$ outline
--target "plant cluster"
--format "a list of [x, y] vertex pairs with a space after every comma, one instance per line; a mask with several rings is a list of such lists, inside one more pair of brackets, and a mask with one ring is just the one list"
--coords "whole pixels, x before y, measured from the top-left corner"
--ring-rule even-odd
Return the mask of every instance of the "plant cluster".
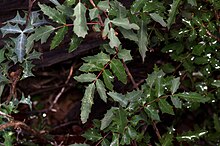
[[[87, 123], [96, 94], [111, 107], [101, 120], [94, 120], [94, 126], [82, 135], [88, 140], [82, 144], [72, 144], [72, 146], [85, 146], [92, 144], [106, 146], [133, 145], [161, 145], [168, 146], [177, 144], [182, 145], [186, 143], [190, 144], [219, 145], [220, 123], [218, 105], [219, 104], [220, 86], [219, 76], [220, 62], [219, 44], [220, 24], [220, 2], [216, 0], [199, 1], [193, 0], [168, 0], [164, 1], [154, 0], [150, 1], [142, 0], [136, 0], [127, 8], [117, 0], [104, 0], [100, 1], [94, 0], [67, 0], [62, 4], [56, 0], [50, 0], [54, 7], [38, 3], [40, 10], [26, 14], [22, 17], [18, 11], [15, 18], [7, 21], [4, 26], [0, 28], [4, 38], [5, 44], [0, 50], [0, 95], [5, 85], [11, 84], [11, 97], [0, 106], [1, 123], [10, 122], [11, 118], [7, 118], [12, 112], [16, 112], [16, 108], [19, 103], [28, 103], [31, 107], [31, 99], [23, 97], [19, 102], [17, 98], [15, 85], [18, 80], [33, 76], [31, 70], [34, 66], [31, 61], [41, 55], [33, 49], [34, 43], [40, 41], [42, 45], [51, 36], [50, 50], [54, 49], [59, 46], [68, 32], [72, 32], [68, 48], [69, 52], [75, 51], [87, 34], [93, 32], [100, 33], [104, 42], [101, 46], [98, 54], [82, 57], [83, 63], [79, 70], [80, 74], [73, 77], [76, 81], [86, 86], [82, 101], [80, 118], [83, 124]], [[158, 66], [155, 65], [153, 73], [149, 73], [146, 79], [139, 81], [135, 80], [127, 65], [132, 62], [138, 60], [140, 64], [149, 61], [145, 53], [157, 49], [161, 55], [167, 56], [168, 59]], [[202, 117], [200, 121], [194, 121], [192, 129], [180, 130], [178, 126], [185, 115], [191, 113], [197, 118]], [[13, 143], [11, 130], [6, 129], [1, 130], [5, 146]], [[121, 86], [131, 84], [132, 88], [125, 92], [119, 92], [115, 86], [119, 82]], [[123, 48], [123, 40], [135, 44], [133, 48]], [[10, 72], [10, 67], [19, 66], [17, 72]], [[171, 117], [171, 123], [165, 123], [166, 117]], [[40, 15], [41, 12], [49, 18], [50, 22]], [[138, 56], [134, 56], [136, 51], [140, 52]]]

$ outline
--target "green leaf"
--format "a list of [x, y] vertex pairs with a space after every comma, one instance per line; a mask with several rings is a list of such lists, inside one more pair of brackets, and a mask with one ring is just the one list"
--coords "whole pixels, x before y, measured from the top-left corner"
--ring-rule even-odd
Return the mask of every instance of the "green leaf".
[[173, 115], [174, 115], [174, 112], [172, 106], [165, 100], [167, 99], [160, 99], [158, 103], [160, 110], [161, 108], [162, 113], [167, 113]]
[[61, 5], [60, 4], [57, 0], [50, 0], [53, 4], [57, 5]]
[[107, 93], [111, 98], [112, 96], [113, 100], [119, 102], [119, 103], [122, 107], [126, 107], [128, 103], [128, 101], [126, 97], [124, 97], [126, 96], [116, 92], [109, 92]]
[[173, 142], [173, 136], [174, 138], [173, 134], [167, 133], [168, 134], [164, 134], [160, 140], [161, 145], [164, 146], [172, 146], [173, 145], [172, 140]]
[[112, 82], [114, 81], [114, 77], [111, 72], [107, 69], [104, 70], [102, 75], [103, 75], [104, 82], [107, 88], [112, 91], [113, 90], [113, 86]]
[[147, 47], [149, 42], [148, 41], [147, 30], [145, 25], [146, 25], [142, 19], [140, 26], [140, 30], [138, 30], [138, 41], [139, 51], [142, 57], [143, 63], [146, 55], [146, 51], [148, 50]]
[[152, 120], [160, 121], [160, 119], [159, 115], [157, 111], [153, 106], [149, 105], [148, 104], [145, 108], [144, 106], [144, 110], [147, 114]]
[[183, 93], [175, 94], [175, 96], [177, 96], [187, 101], [197, 102], [201, 102], [204, 103], [210, 100], [210, 98], [208, 97], [203, 96], [198, 93], [194, 92], [187, 92]]
[[92, 83], [86, 88], [84, 95], [84, 97], [82, 99], [81, 114], [80, 113], [81, 119], [81, 120], [83, 124], [87, 122], [89, 115], [91, 111], [91, 108], [93, 104], [94, 93], [95, 89], [95, 85], [96, 84]]
[[220, 132], [220, 122], [219, 118], [217, 114], [214, 114], [213, 117], [213, 121], [215, 130], [218, 132]]
[[137, 131], [133, 128], [133, 127], [129, 126], [127, 127], [129, 136], [133, 139], [132, 140], [136, 139], [138, 135]]
[[176, 78], [175, 78], [170, 82], [172, 82], [171, 87], [171, 91], [172, 95], [176, 92], [179, 87], [180, 83], [180, 77]]
[[95, 142], [101, 139], [102, 137], [99, 131], [94, 128], [92, 128], [88, 130], [83, 134], [81, 135], [84, 137], [88, 140]]
[[20, 101], [18, 102], [20, 103], [27, 104], [29, 107], [31, 111], [32, 109], [32, 103], [30, 95], [26, 98], [25, 98], [23, 94], [22, 97]]
[[172, 102], [176, 109], [177, 108], [182, 108], [182, 101], [176, 96], [172, 96], [171, 99]]
[[201, 56], [201, 54], [205, 51], [206, 45], [202, 44], [198, 44], [198, 45], [193, 46], [193, 49], [192, 54], [199, 56]]
[[107, 0], [103, 1], [99, 1], [97, 5], [99, 9], [101, 9], [103, 11], [108, 11], [109, 8], [110, 10], [109, 1]]
[[125, 84], [127, 83], [127, 75], [126, 75], [124, 67], [121, 61], [117, 59], [113, 59], [110, 64], [110, 67], [114, 74], [117, 76], [118, 80]]
[[43, 26], [35, 29], [35, 33], [31, 34], [27, 39], [26, 49], [26, 53], [29, 53], [32, 49], [34, 42], [34, 41], [38, 41], [41, 40], [41, 44], [42, 44], [47, 41], [47, 40], [50, 35], [54, 30], [54, 27], [50, 26], [46, 26], [48, 25], [44, 26]]
[[68, 49], [68, 51], [69, 53], [77, 49], [77, 48], [81, 43], [82, 41], [83, 40], [76, 35], [74, 33], [73, 36], [71, 38], [70, 44], [68, 45], [70, 45]]
[[22, 31], [18, 25], [16, 24], [17, 25], [12, 25], [9, 23], [6, 24], [6, 25], [0, 28], [1, 31], [3, 35], [3, 37], [7, 34], [12, 33], [13, 34], [18, 33], [22, 33]]
[[87, 72], [91, 72], [98, 71], [102, 70], [103, 66], [102, 64], [96, 64], [92, 63], [88, 62], [90, 63], [83, 63], [83, 64], [79, 69], [80, 71]]
[[110, 30], [108, 34], [108, 37], [110, 40], [109, 44], [111, 48], [118, 47], [119, 47], [119, 46], [121, 43], [117, 36], [115, 34], [115, 30], [112, 28], [110, 28]]
[[19, 24], [23, 25], [26, 24], [26, 18], [25, 17], [21, 17], [18, 11], [17, 12], [16, 18], [15, 16], [13, 19], [7, 21], [7, 22], [16, 23], [14, 24]]
[[76, 3], [74, 2], [77, 0], [66, 0], [65, 3], [67, 6], [71, 6]]
[[15, 44], [15, 52], [17, 56], [19, 62], [22, 63], [24, 59], [25, 53], [25, 45], [27, 41], [27, 38], [25, 34], [23, 33], [22, 33], [16, 38], [11, 40], [13, 40]]
[[122, 134], [124, 133], [125, 127], [126, 127], [128, 122], [127, 118], [127, 114], [125, 110], [123, 108], [119, 108], [116, 113], [116, 117], [117, 121], [116, 120], [117, 124], [118, 132]]
[[98, 17], [99, 13], [99, 10], [96, 8], [92, 8], [94, 9], [89, 9], [89, 12], [90, 20], [92, 20]]
[[214, 80], [211, 84], [211, 85], [216, 87], [219, 88], [220, 86], [220, 80]]
[[90, 146], [90, 145], [83, 143], [85, 144], [78, 143], [74, 143], [76, 144], [72, 144], [68, 146]]
[[109, 140], [105, 138], [105, 139], [102, 140], [101, 145], [102, 146], [110, 146], [110, 144]]
[[116, 0], [115, 1], [111, 1], [110, 3], [110, 7], [111, 7], [109, 10], [109, 15], [112, 15], [117, 17], [118, 18], [125, 18], [128, 12], [124, 6], [119, 2]]
[[105, 102], [107, 102], [107, 98], [105, 86], [103, 82], [99, 79], [96, 81], [96, 87], [101, 99]]
[[34, 66], [30, 60], [24, 60], [24, 62], [22, 64], [23, 69], [23, 73], [22, 78], [26, 78], [32, 76], [34, 76], [32, 72], [32, 69]]
[[137, 90], [133, 90], [132, 92], [128, 92], [126, 95], [126, 97], [129, 101], [130, 102], [134, 102], [138, 101], [141, 97], [142, 93], [143, 92], [139, 90], [135, 91]]
[[187, 0], [188, 3], [192, 6], [197, 6], [197, 4], [196, 0]]
[[159, 15], [160, 14], [155, 13], [151, 13], [149, 14], [153, 20], [159, 23], [164, 27], [166, 27], [167, 24], [166, 23], [163, 19], [164, 18]]
[[109, 25], [110, 21], [109, 18], [106, 18], [104, 24], [104, 28], [102, 32], [102, 38], [106, 38], [107, 34], [108, 36], [109, 30], [110, 32]]
[[132, 51], [124, 49], [120, 49], [118, 53], [118, 57], [119, 59], [123, 59], [125, 62], [128, 61], [132, 60], [132, 57], [130, 53]]
[[110, 22], [117, 26], [119, 26], [125, 29], [130, 29], [139, 30], [140, 29], [138, 25], [134, 23], [130, 23], [128, 19], [129, 18], [116, 18], [110, 21]]
[[162, 82], [162, 79], [163, 75], [159, 75], [158, 73], [158, 75], [155, 82], [155, 88], [156, 96], [159, 97], [164, 94], [164, 86]]
[[112, 141], [110, 145], [111, 146], [120, 146], [119, 143], [119, 139], [120, 135], [115, 133], [113, 133], [113, 136]]
[[139, 1], [135, 1], [131, 7], [131, 11], [133, 14], [141, 11], [141, 10], [145, 4], [146, 2], [146, 0], [137, 0]]
[[2, 63], [5, 59], [5, 55], [4, 57], [5, 53], [5, 49], [0, 49], [0, 63]]
[[66, 19], [64, 15], [54, 8], [52, 8], [44, 4], [42, 4], [38, 3], [39, 6], [45, 15], [46, 15], [51, 19], [56, 22], [61, 24], [65, 24], [66, 23]]
[[91, 82], [95, 80], [96, 80], [96, 75], [92, 73], [84, 73], [86, 74], [82, 74], [78, 76], [76, 76], [73, 78], [79, 82]]
[[101, 121], [101, 125], [100, 130], [104, 130], [106, 128], [110, 125], [112, 121], [114, 116], [113, 111], [117, 110], [116, 109], [115, 107], [110, 107], [112, 108], [108, 110], [106, 114], [105, 114], [103, 119]]
[[74, 9], [74, 16], [76, 17], [74, 21], [74, 26], [73, 30], [75, 34], [79, 37], [83, 37], [84, 38], [87, 33], [88, 28], [87, 26], [86, 15], [85, 17], [86, 11], [86, 7], [80, 2], [78, 2], [78, 3]]
[[84, 61], [96, 64], [99, 63], [97, 64], [102, 64], [103, 66], [110, 61], [110, 56], [102, 52], [98, 53], [98, 54], [93, 56], [89, 56], [82, 58]]
[[181, 1], [182, 0], [173, 0], [173, 3], [171, 4], [171, 8], [169, 12], [169, 16], [167, 22], [167, 26], [169, 30], [171, 26], [175, 21], [175, 18], [178, 12], [178, 8]]
[[51, 44], [50, 49], [54, 49], [56, 47], [61, 43], [64, 38], [64, 37], [68, 30], [68, 27], [64, 26], [66, 27], [64, 27], [60, 29], [56, 32], [55, 31], [55, 35], [52, 40]]
[[131, 142], [130, 136], [129, 135], [127, 131], [127, 129], [123, 134], [121, 138], [120, 145], [129, 145]]
[[136, 32], [135, 34], [133, 30], [128, 30], [123, 28], [119, 28], [120, 32], [123, 34], [124, 38], [137, 42], [138, 42], [138, 38]]

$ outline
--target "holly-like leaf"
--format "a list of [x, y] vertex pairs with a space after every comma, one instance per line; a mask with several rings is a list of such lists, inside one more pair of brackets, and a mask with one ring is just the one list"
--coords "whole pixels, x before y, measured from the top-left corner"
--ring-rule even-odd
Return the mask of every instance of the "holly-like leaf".
[[106, 18], [104, 24], [104, 28], [102, 32], [102, 37], [105, 38], [106, 38], [107, 34], [108, 36], [109, 30], [110, 32], [109, 25], [110, 21], [109, 18]]
[[141, 97], [142, 93], [140, 90], [135, 91], [134, 89], [132, 92], [128, 92], [126, 95], [126, 97], [129, 101], [130, 102], [134, 102], [138, 101]]
[[11, 40], [13, 40], [15, 44], [15, 52], [17, 56], [19, 62], [22, 63], [24, 59], [25, 53], [25, 45], [27, 41], [27, 38], [25, 34], [23, 33], [22, 33], [16, 38]]
[[96, 79], [96, 75], [92, 73], [84, 73], [86, 74], [82, 74], [78, 76], [76, 76], [73, 78], [79, 82], [91, 82], [95, 80]]
[[120, 135], [115, 133], [113, 133], [113, 136], [112, 141], [110, 145], [111, 146], [119, 146], [119, 141]]
[[167, 99], [160, 99], [158, 103], [160, 110], [161, 108], [162, 113], [167, 113], [173, 115], [174, 115], [174, 112], [172, 106], [165, 100]]
[[131, 53], [131, 50], [121, 49], [120, 49], [118, 53], [118, 57], [119, 59], [123, 59], [125, 62], [128, 61], [132, 60], [132, 57], [130, 51]]
[[83, 64], [79, 69], [80, 71], [87, 72], [91, 72], [98, 71], [102, 70], [103, 66], [102, 64], [96, 64], [92, 63], [88, 62], [90, 63], [83, 63]]
[[23, 94], [22, 97], [20, 101], [18, 102], [20, 103], [27, 104], [29, 107], [31, 111], [32, 109], [32, 103], [30, 95], [26, 98]]
[[99, 79], [96, 81], [96, 87], [101, 99], [105, 102], [107, 102], [107, 98], [105, 86], [103, 82]]
[[138, 38], [136, 32], [135, 34], [133, 30], [128, 30], [123, 28], [119, 28], [120, 32], [123, 34], [124, 38], [137, 42], [138, 42]]
[[114, 81], [114, 77], [111, 72], [107, 69], [104, 70], [102, 75], [103, 75], [104, 82], [107, 88], [112, 91], [113, 90], [113, 86], [112, 82]]
[[54, 8], [51, 8], [51, 7], [44, 4], [42, 4], [38, 3], [39, 6], [45, 15], [46, 15], [51, 19], [56, 22], [61, 24], [65, 24], [66, 22], [66, 20], [65, 15], [64, 15]]
[[149, 105], [147, 105], [144, 109], [148, 116], [153, 120], [161, 121], [160, 120], [160, 119], [159, 115], [157, 111], [153, 106]]
[[114, 113], [113, 115], [113, 111], [117, 110], [115, 109], [117, 108], [113, 107], [112, 108], [108, 110], [106, 114], [105, 114], [103, 119], [101, 121], [101, 125], [100, 130], [103, 130], [108, 127], [111, 123], [113, 119]]
[[145, 25], [146, 25], [142, 19], [140, 26], [140, 29], [138, 31], [138, 41], [139, 51], [142, 57], [143, 63], [146, 55], [146, 51], [148, 50], [147, 47], [149, 42], [148, 41], [147, 30]]
[[146, 0], [137, 0], [139, 1], [135, 1], [131, 7], [131, 11], [133, 14], [141, 11], [141, 10], [144, 6], [146, 2]]
[[114, 74], [117, 76], [118, 80], [125, 84], [127, 83], [127, 73], [126, 75], [124, 67], [121, 61], [117, 59], [113, 59], [110, 64], [110, 67]]
[[166, 133], [168, 134], [164, 134], [160, 140], [161, 145], [165, 146], [169, 146], [173, 145], [172, 140], [173, 142], [173, 134], [171, 133]]
[[126, 107], [128, 103], [128, 101], [126, 97], [124, 97], [126, 96], [116, 92], [109, 92], [107, 93], [111, 98], [112, 96], [113, 100], [119, 102], [119, 103], [122, 107]]
[[55, 31], [55, 35], [52, 40], [51, 44], [50, 49], [54, 49], [56, 47], [61, 43], [64, 38], [64, 37], [68, 30], [68, 27], [66, 26], [60, 29], [56, 32]]
[[5, 53], [5, 49], [0, 49], [0, 63], [4, 61], [5, 59], [5, 55], [4, 57]]
[[101, 11], [106, 11], [110, 8], [109, 3], [109, 1], [107, 0], [103, 1], [99, 1], [97, 5], [99, 9], [103, 10]]
[[68, 45], [70, 45], [68, 49], [68, 52], [71, 52], [77, 49], [77, 47], [81, 44], [82, 40], [83, 39], [77, 36], [78, 35], [73, 34], [73, 36], [71, 38], [70, 44]]
[[111, 21], [114, 25], [119, 26], [125, 29], [130, 29], [139, 30], [140, 29], [138, 25], [134, 23], [130, 23], [128, 19], [129, 18], [116, 18], [112, 20]]
[[108, 37], [110, 40], [109, 44], [111, 48], [118, 47], [119, 47], [119, 46], [121, 43], [117, 36], [115, 34], [115, 30], [112, 28], [110, 28], [110, 30], [108, 34]]
[[53, 4], [57, 5], [61, 5], [60, 4], [57, 0], [50, 0]]
[[23, 73], [22, 77], [23, 79], [31, 76], [34, 76], [32, 72], [32, 69], [34, 66], [31, 61], [27, 60], [25, 60], [22, 64], [23, 69]]
[[174, 95], [177, 96], [187, 101], [196, 102], [200, 102], [204, 103], [210, 100], [210, 98], [205, 96], [200, 95], [199, 93], [193, 92], [186, 92], [182, 93], [176, 94]]
[[180, 82], [180, 77], [176, 78], [175, 78], [170, 82], [172, 82], [171, 87], [171, 93], [174, 94], [177, 90], [179, 88]]
[[159, 23], [164, 27], [166, 27], [167, 24], [166, 23], [163, 18], [163, 16], [162, 18], [159, 14], [155, 13], [151, 13], [149, 14], [153, 20]]
[[89, 9], [89, 12], [90, 20], [92, 20], [98, 17], [99, 13], [99, 10], [96, 8], [92, 8], [94, 9]]
[[48, 25], [40, 27], [36, 29], [35, 28], [35, 33], [31, 34], [27, 39], [26, 49], [26, 53], [29, 53], [31, 50], [35, 41], [37, 41], [41, 40], [41, 44], [47, 41], [47, 40], [50, 35], [54, 30], [54, 27], [50, 26], [46, 26]]
[[110, 2], [110, 6], [111, 8], [109, 10], [109, 15], [112, 15], [117, 17], [118, 18], [125, 18], [126, 17], [128, 12], [124, 6], [118, 1], [116, 0], [117, 1], [112, 1]]
[[1, 31], [3, 35], [3, 37], [7, 34], [12, 33], [13, 34], [18, 33], [22, 33], [22, 31], [16, 23], [16, 25], [12, 25], [9, 23], [6, 24], [6, 25], [0, 28]]
[[110, 61], [110, 56], [102, 52], [98, 53], [98, 54], [93, 56], [89, 56], [82, 58], [84, 61], [96, 64], [98, 64], [96, 63], [104, 65]]
[[119, 123], [117, 125], [118, 131], [119, 133], [123, 133], [125, 129], [125, 128], [127, 125], [128, 120], [127, 119], [126, 112], [123, 108], [119, 108], [116, 113], [116, 120], [117, 118], [116, 122]]
[[92, 128], [88, 130], [83, 134], [81, 135], [86, 138], [86, 139], [94, 142], [99, 140], [103, 137], [102, 136], [98, 130], [94, 128]]
[[84, 38], [87, 33], [88, 28], [87, 25], [86, 17], [85, 15], [86, 11], [86, 7], [80, 2], [78, 2], [78, 3], [74, 9], [74, 15], [75, 17], [73, 30], [75, 34], [79, 37], [83, 37]]
[[182, 101], [176, 96], [171, 96], [171, 100], [173, 104], [175, 107], [176, 108], [182, 108]]
[[211, 85], [216, 87], [219, 88], [220, 86], [220, 80], [214, 80]]
[[178, 8], [180, 4], [181, 0], [173, 0], [173, 3], [171, 4], [171, 8], [169, 12], [169, 16], [167, 22], [167, 26], [169, 30], [171, 26], [175, 21], [175, 18], [178, 12]]
[[26, 18], [25, 17], [21, 17], [18, 11], [17, 12], [16, 18], [15, 16], [13, 19], [7, 21], [7, 22], [11, 22], [12, 23], [24, 25], [26, 22]]
[[89, 115], [91, 111], [91, 108], [93, 104], [94, 93], [95, 89], [95, 85], [96, 84], [92, 83], [86, 88], [83, 99], [82, 100], [81, 112], [80, 117], [81, 115], [81, 120], [83, 124], [87, 122]]

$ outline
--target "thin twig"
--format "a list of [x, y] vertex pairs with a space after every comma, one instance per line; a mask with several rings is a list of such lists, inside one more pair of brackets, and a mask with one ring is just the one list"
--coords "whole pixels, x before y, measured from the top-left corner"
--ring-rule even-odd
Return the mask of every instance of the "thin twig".
[[161, 136], [159, 131], [157, 127], [155, 122], [153, 121], [152, 120], [152, 124], [156, 134], [158, 138], [159, 141], [161, 138]]
[[[58, 93], [50, 107], [50, 111], [53, 107], [57, 102], [65, 90], [66, 88], [66, 86], [62, 87], [59, 93]], [[69, 84], [68, 83], [73, 74], [73, 69], [75, 65], [76, 64], [73, 64], [70, 69], [69, 74], [66, 81], [65, 80], [65, 84]]]

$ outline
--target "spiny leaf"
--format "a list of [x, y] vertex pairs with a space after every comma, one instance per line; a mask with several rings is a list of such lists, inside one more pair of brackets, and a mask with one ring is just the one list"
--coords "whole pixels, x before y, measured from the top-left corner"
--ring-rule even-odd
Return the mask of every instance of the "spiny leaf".
[[169, 30], [171, 26], [175, 21], [175, 18], [178, 12], [178, 8], [181, 1], [182, 0], [173, 0], [173, 3], [171, 4], [171, 8], [169, 12], [169, 17], [167, 21], [167, 26]]
[[102, 64], [96, 64], [92, 63], [88, 62], [90, 63], [83, 63], [83, 64], [79, 69], [80, 71], [87, 72], [91, 72], [98, 71], [102, 70], [103, 66]]
[[164, 134], [160, 140], [161, 145], [165, 146], [169, 146], [173, 145], [172, 140], [173, 142], [173, 137], [174, 137], [172, 133], [166, 133], [168, 134]]
[[61, 43], [64, 38], [64, 37], [68, 30], [68, 27], [66, 26], [60, 29], [56, 32], [55, 31], [55, 35], [52, 40], [51, 44], [50, 49], [54, 49], [56, 47]]
[[123, 34], [124, 38], [137, 42], [138, 42], [138, 38], [136, 32], [135, 34], [133, 30], [128, 30], [123, 28], [119, 28], [120, 32]]
[[138, 41], [139, 51], [142, 57], [143, 63], [146, 55], [147, 47], [147, 46], [149, 42], [148, 41], [147, 30], [145, 25], [146, 25], [142, 19], [140, 26], [140, 29], [138, 31]]
[[82, 42], [82, 38], [79, 38], [77, 35], [73, 34], [72, 38], [71, 36], [71, 41], [69, 45], [70, 45], [68, 49], [68, 52], [71, 52], [77, 49], [77, 48], [80, 44]]
[[97, 3], [98, 8], [99, 8], [103, 11], [105, 11], [109, 9], [110, 8], [109, 3], [109, 1], [105, 0], [107, 1], [99, 1], [98, 5]]
[[171, 100], [173, 104], [175, 107], [176, 108], [182, 108], [182, 101], [176, 96], [171, 96]]
[[126, 97], [130, 102], [134, 102], [138, 101], [141, 97], [142, 93], [140, 90], [136, 90], [138, 91], [133, 90], [132, 92], [128, 92], [126, 95]]
[[127, 121], [128, 123], [126, 112], [123, 108], [119, 108], [116, 114], [117, 118], [117, 121], [115, 122], [119, 123], [117, 125], [118, 131], [119, 133], [123, 133], [126, 126], [127, 126]]
[[57, 0], [50, 0], [53, 4], [57, 5], [61, 5], [60, 4]]
[[120, 135], [115, 133], [113, 133], [113, 136], [112, 141], [110, 145], [111, 146], [119, 146], [119, 139]]
[[208, 97], [203, 96], [198, 93], [194, 92], [187, 92], [183, 93], [175, 94], [175, 96], [177, 96], [187, 101], [197, 102], [201, 102], [204, 103], [210, 100], [210, 98]]
[[161, 108], [162, 113], [167, 113], [173, 115], [174, 115], [174, 112], [171, 105], [165, 100], [167, 99], [160, 99], [158, 103], [160, 110]]
[[119, 26], [125, 29], [132, 29], [139, 30], [140, 29], [138, 25], [134, 23], [130, 23], [128, 19], [129, 18], [116, 18], [110, 21], [114, 24], [114, 25]]
[[79, 2], [74, 9], [74, 16], [76, 17], [74, 21], [74, 26], [73, 30], [75, 34], [79, 37], [83, 37], [84, 38], [87, 33], [88, 28], [87, 25], [86, 17], [85, 15], [86, 11], [86, 7], [80, 2]]
[[160, 120], [160, 119], [159, 115], [157, 111], [153, 106], [149, 105], [147, 105], [144, 109], [148, 116], [153, 120], [161, 121]]
[[56, 22], [61, 24], [65, 24], [66, 22], [65, 16], [57, 10], [54, 8], [52, 8], [44, 4], [42, 4], [38, 3], [39, 6], [45, 15], [46, 15], [51, 19]]
[[31, 50], [33, 46], [34, 42], [34, 41], [38, 41], [41, 40], [41, 44], [47, 41], [47, 40], [50, 35], [54, 30], [54, 27], [50, 26], [46, 26], [48, 25], [40, 27], [36, 29], [35, 28], [35, 33], [32, 34], [28, 37], [26, 46], [27, 50], [26, 48], [26, 53], [29, 53]]
[[48, 24], [49, 23], [44, 17], [40, 18], [39, 16], [40, 16], [39, 12], [41, 11], [33, 11], [32, 13], [31, 11], [30, 20], [30, 24], [33, 28], [34, 25], [35, 27], [40, 26], [44, 24]]
[[5, 59], [5, 55], [4, 57], [5, 53], [5, 49], [0, 49], [0, 63], [4, 61]]
[[105, 86], [103, 82], [99, 79], [96, 81], [96, 84], [97, 90], [99, 94], [101, 99], [105, 102], [107, 102], [107, 98]]
[[106, 18], [104, 24], [104, 28], [102, 32], [102, 37], [105, 38], [106, 38], [107, 34], [108, 36], [109, 30], [110, 32], [109, 25], [110, 21], [109, 18]]
[[117, 17], [118, 18], [125, 18], [128, 12], [124, 6], [119, 2], [116, 0], [117, 1], [112, 1], [110, 2], [110, 6], [111, 8], [109, 10], [109, 15], [113, 15]]
[[6, 25], [0, 28], [1, 31], [3, 35], [3, 38], [6, 34], [13, 33], [13, 34], [16, 33], [22, 33], [22, 31], [16, 23], [16, 25], [12, 25], [9, 23], [6, 24]]
[[22, 63], [25, 55], [25, 45], [27, 41], [27, 38], [25, 34], [23, 33], [22, 33], [15, 39], [13, 39], [15, 44], [15, 52], [17, 56], [19, 62]]
[[110, 64], [110, 67], [114, 74], [117, 76], [118, 80], [125, 84], [127, 83], [127, 73], [126, 75], [124, 67], [121, 61], [117, 59], [113, 59]]
[[96, 79], [96, 75], [92, 73], [84, 73], [86, 74], [82, 74], [78, 76], [76, 76], [73, 78], [79, 82], [91, 82]]
[[113, 119], [114, 113], [113, 115], [113, 111], [117, 110], [115, 109], [117, 108], [113, 107], [112, 108], [108, 110], [104, 117], [101, 121], [101, 125], [100, 130], [103, 130], [109, 126]]
[[92, 20], [98, 17], [99, 11], [97, 8], [92, 8], [94, 9], [89, 9], [89, 12], [90, 20]]
[[22, 77], [23, 79], [31, 76], [34, 76], [32, 72], [32, 69], [34, 66], [31, 61], [27, 60], [25, 60], [22, 64], [23, 69], [23, 73]]
[[110, 56], [102, 52], [98, 53], [98, 54], [93, 56], [89, 56], [82, 58], [84, 61], [96, 64], [98, 64], [96, 63], [104, 65], [110, 61]]
[[176, 78], [175, 78], [170, 82], [172, 82], [171, 89], [171, 93], [174, 94], [177, 90], [179, 88], [180, 82], [180, 77]]
[[103, 75], [104, 82], [107, 88], [112, 91], [113, 90], [113, 86], [112, 82], [114, 81], [114, 77], [111, 72], [107, 69], [104, 70], [102, 75]]
[[13, 19], [7, 21], [7, 22], [11, 22], [12, 23], [24, 25], [26, 22], [26, 18], [25, 17], [21, 17], [18, 11], [17, 12], [16, 18], [15, 16]]
[[94, 128], [92, 128], [88, 130], [83, 134], [81, 135], [86, 138], [86, 139], [94, 142], [99, 140], [103, 137], [102, 136], [98, 130]]
[[81, 112], [80, 117], [81, 115], [81, 120], [83, 124], [87, 122], [89, 115], [91, 111], [91, 108], [93, 104], [94, 93], [95, 89], [95, 85], [96, 84], [92, 83], [86, 88], [83, 99], [82, 100]]
[[128, 100], [124, 97], [126, 96], [119, 93], [115, 92], [108, 92], [110, 93], [106, 93], [114, 99], [114, 101], [120, 102], [119, 103], [122, 107], [126, 107], [128, 103]]
[[141, 10], [144, 6], [144, 5], [146, 2], [146, 0], [137, 0], [139, 1], [135, 1], [132, 6], [131, 9], [131, 11], [133, 14], [141, 11]]
[[132, 60], [132, 57], [130, 53], [132, 51], [124, 49], [120, 49], [118, 53], [118, 57], [119, 59], [123, 59], [125, 62], [128, 61]]
[[166, 22], [162, 19], [164, 18], [159, 15], [160, 14], [155, 13], [151, 13], [149, 14], [153, 20], [159, 23], [164, 27], [166, 27]]
[[119, 46], [121, 43], [117, 36], [115, 34], [115, 30], [112, 28], [110, 28], [110, 30], [108, 34], [108, 37], [110, 40], [109, 44], [111, 48], [118, 47], [119, 47]]

